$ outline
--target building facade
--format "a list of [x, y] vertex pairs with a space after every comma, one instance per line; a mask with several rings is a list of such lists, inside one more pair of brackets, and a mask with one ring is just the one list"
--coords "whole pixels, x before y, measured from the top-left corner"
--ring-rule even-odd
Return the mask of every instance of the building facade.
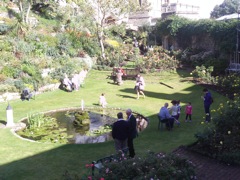
[[140, 26], [147, 25], [153, 26], [156, 24], [157, 20], [162, 18], [166, 18], [171, 15], [176, 15], [187, 18], [192, 19], [199, 19], [199, 6], [196, 6], [188, 4], [181, 3], [181, 0], [147, 0], [147, 1], [150, 5], [149, 10], [145, 11], [137, 12], [130, 15], [128, 19], [128, 23], [127, 23], [129, 27], [132, 27], [132, 29], [138, 29], [136, 28]]

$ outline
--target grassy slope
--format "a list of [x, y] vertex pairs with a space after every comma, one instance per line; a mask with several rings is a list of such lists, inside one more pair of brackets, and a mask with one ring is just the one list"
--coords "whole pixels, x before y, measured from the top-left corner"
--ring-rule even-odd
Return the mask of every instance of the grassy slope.
[[[146, 99], [142, 99], [136, 100], [136, 95], [133, 89], [134, 85], [134, 81], [128, 80], [121, 86], [112, 85], [112, 81], [106, 78], [109, 72], [90, 71], [85, 82], [84, 88], [77, 92], [68, 93], [58, 90], [38, 95], [35, 100], [25, 101], [16, 100], [11, 102], [14, 112], [14, 120], [17, 122], [29, 113], [39, 112], [66, 107], [80, 106], [82, 98], [87, 106], [96, 106], [99, 97], [102, 92], [106, 92], [106, 97], [110, 107], [120, 107], [125, 109], [130, 108], [149, 117], [150, 123], [148, 127], [134, 142], [137, 156], [149, 150], [157, 152], [169, 152], [181, 145], [188, 144], [194, 141], [194, 133], [206, 126], [199, 123], [203, 120], [204, 113], [202, 100], [199, 98], [202, 94], [202, 87], [197, 86], [186, 80], [187, 73], [182, 71], [175, 74], [163, 74], [143, 75], [146, 82], [146, 90], [145, 88]], [[0, 129], [0, 179], [25, 179], [61, 179], [63, 173], [67, 170], [72, 174], [76, 173], [82, 175], [90, 171], [85, 169], [85, 164], [91, 163], [91, 161], [110, 154], [114, 153], [114, 149], [113, 142], [109, 142], [97, 144], [74, 145], [44, 144], [25, 141], [13, 136], [9, 129]], [[156, 115], [162, 105], [166, 102], [170, 102], [173, 99], [180, 99], [182, 103], [181, 127], [175, 127], [172, 132], [165, 131], [161, 132], [157, 131], [157, 126], [158, 122]], [[193, 107], [193, 123], [184, 123], [184, 105], [191, 100]], [[216, 93], [212, 92], [214, 97], [214, 102], [213, 109], [221, 102], [227, 101], [225, 98]], [[6, 103], [1, 103], [0, 110], [0, 120], [6, 120]], [[159, 84], [164, 82], [166, 85]], [[166, 86], [171, 86], [172, 88]]]

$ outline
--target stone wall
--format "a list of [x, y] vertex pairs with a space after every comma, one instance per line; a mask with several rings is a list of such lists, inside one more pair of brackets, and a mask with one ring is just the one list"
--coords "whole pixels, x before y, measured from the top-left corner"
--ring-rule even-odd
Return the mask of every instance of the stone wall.
[[[192, 40], [191, 44], [188, 45], [188, 47], [195, 49], [203, 49], [207, 51], [213, 51], [217, 48], [214, 43], [213, 39], [211, 38], [209, 34], [207, 34], [203, 36], [194, 36], [191, 38]], [[162, 42], [163, 46], [165, 49], [169, 49], [172, 44], [173, 46], [173, 50], [177, 50], [179, 49], [183, 50], [187, 48], [185, 47], [181, 47], [173, 37], [171, 37], [165, 36], [164, 38], [163, 36]]]
[[[11, 100], [20, 99], [20, 93], [12, 92], [14, 93], [11, 93], [7, 92], [0, 95], [0, 102], [11, 101]], [[51, 84], [46, 85], [39, 88], [38, 91], [34, 92], [34, 95], [37, 95], [48, 91], [52, 91], [58, 89], [60, 85], [60, 81], [59, 83]], [[83, 70], [79, 73], [79, 77], [81, 81], [80, 83], [83, 84], [85, 79], [88, 72], [89, 71]]]

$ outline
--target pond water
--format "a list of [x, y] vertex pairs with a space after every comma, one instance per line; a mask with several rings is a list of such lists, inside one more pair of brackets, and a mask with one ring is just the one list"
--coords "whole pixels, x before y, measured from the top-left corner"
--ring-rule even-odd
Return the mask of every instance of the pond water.
[[[99, 128], [104, 126], [105, 125], [112, 125], [118, 119], [112, 116], [111, 114], [115, 112], [114, 111], [108, 112], [110, 110], [100, 110], [100, 112], [96, 110], [91, 109], [91, 111], [88, 109], [84, 110], [89, 112], [88, 113], [90, 118], [90, 124], [79, 128], [76, 128], [73, 124], [74, 119], [75, 121], [74, 113], [75, 111], [61, 111], [49, 113], [46, 115], [56, 118], [59, 125], [59, 128], [66, 128], [66, 132], [69, 137], [73, 137], [68, 139], [70, 144], [71, 143], [80, 144], [95, 143], [99, 143], [108, 141], [112, 140], [111, 132], [101, 133], [97, 133], [99, 130]], [[115, 110], [116, 114], [119, 110], [117, 111]]]
[[[124, 115], [124, 119], [126, 119], [125, 110], [120, 109], [96, 108], [85, 108], [84, 111], [88, 113], [90, 120], [88, 124], [85, 124], [79, 127], [74, 126], [75, 114], [77, 112], [81, 112], [81, 109], [75, 108], [71, 108], [67, 109], [57, 110], [46, 112], [45, 115], [46, 116], [56, 119], [54, 122], [58, 125], [51, 125], [51, 128], [39, 135], [39, 130], [35, 131], [30, 130], [30, 136], [28, 131], [28, 135], [19, 133], [18, 134], [23, 137], [29, 139], [42, 142], [64, 143], [79, 144], [99, 143], [113, 140], [112, 139], [111, 132], [112, 127], [111, 127], [113, 123], [117, 121], [117, 113], [122, 111]], [[132, 113], [137, 117], [137, 125], [138, 131], [142, 131], [147, 127], [148, 123], [147, 119], [142, 116], [136, 113]], [[33, 134], [38, 134], [34, 137], [38, 137], [33, 139]], [[22, 121], [27, 124], [27, 120]], [[45, 139], [39, 139], [40, 137]]]

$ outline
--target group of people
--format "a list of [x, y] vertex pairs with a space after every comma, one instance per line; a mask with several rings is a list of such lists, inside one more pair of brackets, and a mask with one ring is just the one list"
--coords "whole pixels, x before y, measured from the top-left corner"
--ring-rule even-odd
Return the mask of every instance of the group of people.
[[[161, 106], [158, 116], [161, 123], [165, 123], [168, 130], [172, 130], [175, 122], [179, 127], [180, 123], [179, 119], [181, 111], [180, 100], [176, 101], [177, 100], [173, 100], [172, 102], [171, 100], [172, 106], [173, 107], [168, 108], [169, 104], [167, 103], [166, 102], [162, 108]], [[204, 88], [203, 91], [204, 95], [200, 97], [202, 98], [204, 102], [205, 118], [205, 122], [208, 123], [209, 123], [211, 119], [210, 109], [211, 103], [212, 105], [213, 99], [211, 93], [207, 90], [209, 89]], [[191, 102], [188, 102], [185, 108], [185, 122], [192, 122], [192, 106]]]
[[67, 74], [64, 75], [64, 80], [63, 78], [62, 85], [63, 87], [66, 91], [71, 92], [74, 90], [78, 91], [80, 87], [80, 86], [83, 82], [87, 74], [87, 70], [83, 70], [79, 73], [72, 74], [74, 75], [72, 76], [71, 80], [69, 79]]
[[123, 113], [121, 112], [120, 111], [117, 115], [118, 120], [113, 124], [112, 131], [112, 136], [114, 140], [115, 146], [116, 151], [118, 152], [123, 150], [128, 147], [129, 153], [129, 157], [133, 158], [135, 155], [135, 153], [133, 141], [137, 136], [138, 135], [137, 128], [137, 121], [135, 117], [132, 113], [132, 109], [128, 109], [126, 110], [127, 120], [124, 120], [123, 117]]
[[[136, 90], [137, 95], [137, 99], [139, 99], [140, 95], [144, 96], [142, 97], [145, 98], [144, 90], [145, 86], [145, 82], [143, 77], [139, 74], [138, 74], [136, 78], [135, 86], [134, 87], [135, 92]], [[104, 93], [102, 93], [99, 98], [99, 105], [103, 107], [104, 108], [106, 107], [107, 103], [107, 101]], [[117, 80], [117, 82], [119, 85], [122, 84], [122, 79], [118, 77]], [[122, 69], [119, 69], [118, 74], [120, 74], [121, 77], [123, 73], [121, 70]]]

